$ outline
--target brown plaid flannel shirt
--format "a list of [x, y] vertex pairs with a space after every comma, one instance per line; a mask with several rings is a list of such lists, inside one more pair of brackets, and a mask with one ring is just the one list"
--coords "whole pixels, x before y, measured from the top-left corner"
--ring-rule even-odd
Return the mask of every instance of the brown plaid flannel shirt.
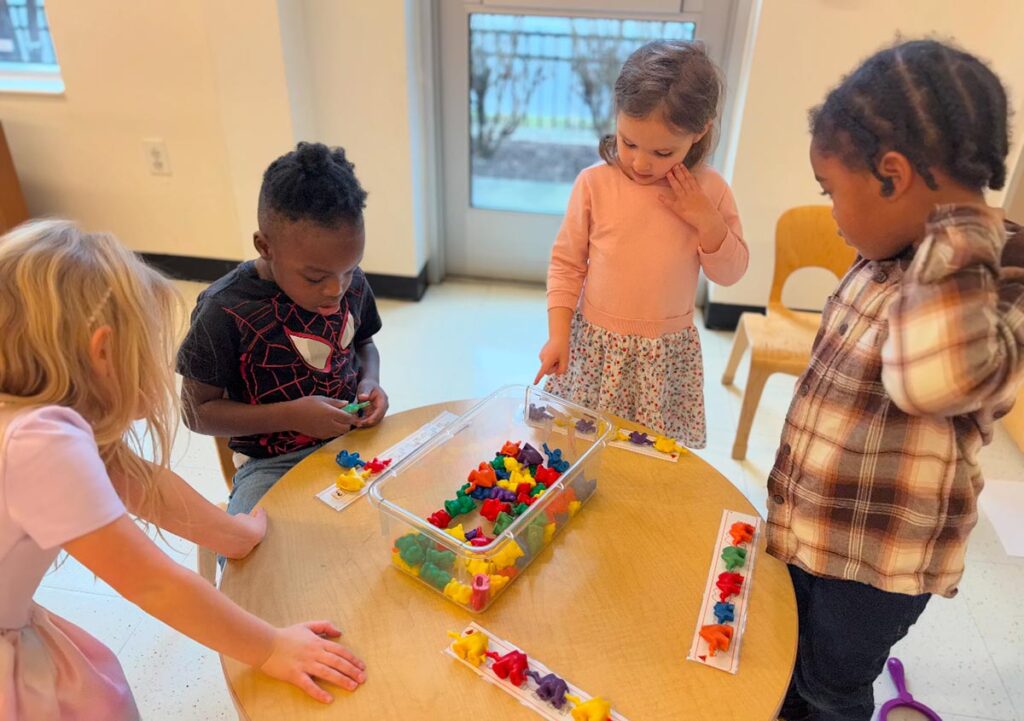
[[858, 259], [827, 303], [808, 369], [799, 379], [769, 482], [767, 541], [770, 554], [819, 576], [858, 581], [893, 593], [954, 595], [963, 571], [967, 537], [977, 521], [977, 497], [983, 486], [977, 451], [991, 439], [993, 422], [1011, 409], [1024, 369], [1024, 234], [1019, 226], [999, 222], [971, 206], [943, 206], [933, 211], [923, 243], [898, 258], [880, 262]]

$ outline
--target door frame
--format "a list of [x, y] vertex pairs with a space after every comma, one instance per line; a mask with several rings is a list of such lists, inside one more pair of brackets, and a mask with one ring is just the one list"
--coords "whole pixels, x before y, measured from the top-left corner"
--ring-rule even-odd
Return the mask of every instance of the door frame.
[[[452, 221], [448, 213], [445, 185], [447, 175], [444, 147], [443, 110], [441, 22], [443, 18], [441, 3], [456, 0], [406, 0], [407, 36], [409, 43], [409, 79], [410, 109], [416, 117], [414, 123], [423, 146], [421, 169], [414, 181], [414, 205], [418, 205], [426, 237], [428, 281], [432, 284], [441, 283], [448, 276], [445, 242]], [[728, 181], [731, 176], [750, 58], [762, 0], [729, 0], [730, 6], [721, 35], [722, 46], [717, 51], [709, 44], [712, 55], [721, 58], [721, 69], [726, 90], [718, 140], [711, 161], [720, 168]], [[591, 17], [612, 17], [616, 15], [644, 20], [673, 20], [681, 22], [698, 17], [706, 2], [718, 2], [722, 0], [680, 0], [680, 11], [674, 14], [619, 11], [552, 6], [552, 0], [477, 0], [461, 3], [482, 12], [495, 13]], [[468, 53], [463, 52], [460, 67], [463, 77], [468, 73]]]

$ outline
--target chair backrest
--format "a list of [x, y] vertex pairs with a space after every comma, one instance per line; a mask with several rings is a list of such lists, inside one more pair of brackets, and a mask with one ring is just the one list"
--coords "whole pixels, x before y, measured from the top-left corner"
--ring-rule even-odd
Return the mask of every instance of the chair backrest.
[[842, 278], [856, 258], [856, 251], [844, 242], [840, 235], [829, 206], [800, 206], [785, 211], [777, 222], [775, 240], [775, 265], [768, 306], [781, 306], [783, 288], [790, 275], [801, 268], [818, 267], [831, 271], [837, 278]]
[[0, 235], [8, 230], [28, 219], [29, 215], [4, 134], [2, 126], [0, 126]]
[[229, 448], [228, 443], [229, 439], [225, 437], [215, 437], [215, 442], [222, 473], [229, 491], [233, 489], [233, 477], [236, 470], [233, 458], [233, 451]]

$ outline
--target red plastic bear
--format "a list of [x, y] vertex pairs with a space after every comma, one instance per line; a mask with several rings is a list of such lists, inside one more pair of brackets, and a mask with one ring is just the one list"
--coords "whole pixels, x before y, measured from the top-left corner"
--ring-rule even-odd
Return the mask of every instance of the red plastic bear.
[[550, 487], [555, 481], [557, 481], [561, 474], [556, 470], [542, 466], [537, 468], [535, 476], [535, 481], [538, 483], [543, 483], [546, 487]]
[[524, 503], [528, 506], [532, 505], [536, 498], [531, 496], [526, 492], [521, 492], [517, 497], [517, 503]]
[[441, 529], [445, 529], [451, 521], [451, 517], [446, 510], [441, 509], [435, 512], [427, 518], [428, 522]]
[[380, 473], [390, 465], [392, 459], [379, 459], [375, 457], [371, 460], [366, 462], [363, 469], [368, 471], [372, 474], [376, 474]]
[[732, 538], [733, 546], [739, 546], [744, 543], [752, 541], [755, 529], [752, 525], [742, 522], [736, 522], [730, 528], [729, 533]]
[[528, 668], [528, 659], [525, 653], [514, 650], [500, 657], [497, 653], [488, 651], [486, 655], [495, 661], [490, 668], [501, 679], [507, 679], [514, 685], [520, 688], [526, 679], [525, 672]]
[[707, 641], [710, 656], [715, 656], [718, 650], [728, 651], [733, 634], [733, 629], [730, 625], [706, 625], [702, 627], [699, 633], [701, 637]]
[[506, 502], [502, 502], [497, 499], [492, 498], [484, 501], [480, 510], [480, 514], [491, 522], [495, 522], [499, 513], [503, 512], [510, 513], [512, 509], [510, 504]]
[[720, 600], [723, 602], [727, 601], [729, 597], [739, 594], [742, 588], [744, 578], [741, 574], [733, 572], [722, 572], [719, 576], [716, 582], [717, 588], [721, 591]]
[[500, 452], [501, 455], [509, 456], [515, 458], [519, 455], [521, 448], [521, 442], [506, 441]]

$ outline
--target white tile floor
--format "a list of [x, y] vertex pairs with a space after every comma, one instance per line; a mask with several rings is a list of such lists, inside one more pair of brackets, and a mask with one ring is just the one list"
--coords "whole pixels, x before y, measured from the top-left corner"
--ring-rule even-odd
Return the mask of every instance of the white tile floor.
[[[546, 335], [544, 294], [540, 288], [465, 282], [451, 282], [431, 287], [420, 304], [380, 300], [384, 329], [377, 339], [383, 358], [382, 380], [395, 411], [450, 399], [478, 397], [506, 383], [530, 383], [537, 369], [536, 354]], [[987, 519], [983, 518], [972, 538], [962, 592], [955, 600], [934, 599], [908, 637], [894, 651], [905, 663], [912, 693], [951, 721], [1024, 719], [1024, 605], [1018, 600], [1024, 588], [1024, 558], [1007, 557]], [[147, 721], [234, 719], [216, 656], [125, 602], [70, 559], [46, 577], [37, 597], [40, 603], [85, 627], [118, 653]], [[729, 457], [746, 369], [742, 366], [736, 377], [739, 388], [724, 388], [719, 381], [733, 334], [700, 330], [704, 347], [709, 445], [703, 456], [729, 478], [764, 514], [766, 497], [765, 482], [794, 383], [792, 378], [777, 375], [768, 383], [751, 436], [748, 460], [736, 463]], [[175, 468], [214, 502], [227, 497], [211, 440], [183, 431], [175, 450]], [[1000, 428], [992, 445], [985, 450], [983, 464], [990, 479], [1024, 480], [1024, 456]], [[195, 567], [195, 548], [170, 537], [170, 551], [181, 563]], [[875, 684], [879, 703], [895, 695], [887, 675]], [[203, 286], [184, 283], [180, 285], [190, 302]]]

